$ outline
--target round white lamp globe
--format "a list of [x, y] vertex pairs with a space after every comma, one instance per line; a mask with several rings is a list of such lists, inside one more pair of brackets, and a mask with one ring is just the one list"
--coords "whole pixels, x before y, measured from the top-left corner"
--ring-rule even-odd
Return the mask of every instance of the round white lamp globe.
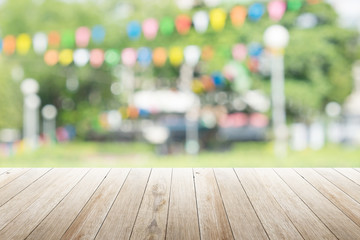
[[36, 109], [40, 106], [41, 102], [40, 98], [39, 96], [35, 94], [30, 94], [32, 95], [27, 95], [25, 98], [25, 105], [30, 109]]
[[57, 114], [57, 110], [55, 106], [48, 104], [43, 107], [41, 113], [42, 111], [42, 115], [45, 119], [50, 120], [55, 118]]
[[341, 114], [342, 108], [341, 110], [341, 105], [339, 103], [335, 102], [331, 102], [327, 104], [325, 110], [328, 116], [331, 117], [337, 117]]
[[26, 79], [22, 82], [20, 87], [23, 94], [25, 95], [29, 95], [36, 94], [39, 90], [39, 85], [37, 81], [33, 79], [29, 78], [27, 79]]
[[289, 39], [290, 38], [288, 30], [284, 27], [280, 25], [273, 25], [266, 29], [266, 30], [264, 34], [264, 41], [266, 46], [271, 48], [278, 49], [282, 49], [286, 47], [288, 45]]

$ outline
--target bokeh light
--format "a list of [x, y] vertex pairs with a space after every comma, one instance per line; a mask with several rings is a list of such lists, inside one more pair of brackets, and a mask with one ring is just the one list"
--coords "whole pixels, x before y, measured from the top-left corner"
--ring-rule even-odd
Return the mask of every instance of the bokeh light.
[[90, 53], [90, 65], [95, 68], [97, 68], [101, 67], [105, 59], [105, 55], [103, 50], [101, 49], [92, 49]]
[[44, 60], [47, 65], [52, 66], [56, 65], [58, 63], [59, 59], [59, 55], [58, 51], [53, 49], [54, 50], [48, 50], [44, 55]]
[[64, 66], [70, 65], [73, 61], [73, 50], [69, 49], [63, 49], [65, 50], [61, 50], [59, 56], [59, 63]]
[[7, 35], [9, 36], [5, 36], [3, 40], [3, 50], [6, 55], [10, 55], [14, 54], [16, 47], [16, 40], [15, 36], [11, 35]]

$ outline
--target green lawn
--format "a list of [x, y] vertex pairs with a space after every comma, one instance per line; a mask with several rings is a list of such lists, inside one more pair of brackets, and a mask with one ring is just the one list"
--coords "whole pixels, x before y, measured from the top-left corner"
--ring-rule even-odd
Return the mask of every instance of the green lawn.
[[51, 146], [43, 147], [33, 152], [28, 152], [5, 158], [0, 158], [0, 167], [360, 167], [360, 148], [355, 149], [338, 146], [329, 146], [319, 151], [308, 150], [301, 152], [290, 151], [287, 157], [283, 159], [278, 159], [274, 156], [271, 143], [241, 143], [234, 146], [230, 151], [220, 152], [203, 152], [196, 156], [177, 155], [165, 156], [157, 156], [154, 152], [153, 147], [140, 143], [95, 143], [73, 142], [74, 143], [59, 144]]

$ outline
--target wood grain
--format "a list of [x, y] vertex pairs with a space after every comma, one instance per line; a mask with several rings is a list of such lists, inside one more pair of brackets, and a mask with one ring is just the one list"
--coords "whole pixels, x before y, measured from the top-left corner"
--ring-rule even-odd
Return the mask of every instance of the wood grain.
[[[53, 210], [34, 230], [27, 238], [27, 240], [37, 240], [42, 239], [53, 240], [60, 239], [61, 237], [69, 227], [76, 217], [80, 212], [90, 198], [105, 178], [108, 173], [109, 173], [109, 169], [92, 169], [85, 176], [71, 191]], [[57, 228], [53, 228], [54, 225]]]
[[13, 168], [13, 169], [6, 171], [4, 174], [0, 175], [0, 188], [4, 187], [5, 186], [23, 174], [30, 170], [31, 169], [19, 168]]
[[259, 181], [254, 169], [235, 169], [236, 173], [240, 180], [262, 223], [270, 239], [303, 239], [291, 221], [272, 195], [264, 185]]
[[5, 173], [10, 170], [12, 169], [10, 168], [0, 168], [0, 175], [1, 175]]
[[77, 183], [88, 171], [88, 169], [71, 169], [66, 177], [60, 178], [49, 187], [49, 189], [44, 189], [43, 194], [35, 201], [24, 211], [14, 219], [12, 220], [11, 224], [6, 225], [0, 232], [0, 239], [25, 239], [31, 232], [41, 221], [64, 197]]
[[144, 193], [149, 177], [151, 170], [149, 169], [132, 169], [107, 216], [96, 238], [101, 240], [106, 239], [129, 239]]
[[301, 234], [304, 239], [337, 239], [331, 232], [311, 210], [307, 206], [289, 187], [272, 169], [256, 169], [257, 179], [263, 183], [264, 185], [271, 193], [290, 219], [297, 229]]
[[215, 174], [221, 194], [224, 204], [233, 232], [235, 239], [269, 239], [249, 200], [246, 194], [233, 169], [227, 168], [225, 169], [214, 169]]
[[44, 189], [52, 189], [48, 188], [64, 177], [66, 178], [69, 173], [70, 173], [69, 169], [53, 169], [45, 174], [38, 180], [32, 184], [23, 191], [18, 194], [9, 201], [0, 207], [0, 230], [4, 228], [8, 223], [25, 210], [44, 193]]
[[325, 168], [327, 169], [324, 168], [320, 169], [315, 169], [315, 170], [329, 181], [347, 194], [359, 203], [360, 203], [360, 185], [357, 184], [348, 178], [333, 169]]
[[166, 239], [173, 240], [181, 239], [184, 240], [193, 240], [200, 239], [200, 234], [198, 222], [197, 208], [196, 203], [194, 183], [193, 177], [193, 173], [192, 169], [181, 169], [177, 168], [173, 169], [171, 190], [170, 197], [169, 213], [167, 225], [166, 235]]
[[171, 177], [172, 169], [153, 169], [150, 176], [139, 212], [137, 216], [133, 231], [131, 235], [131, 239], [137, 240], [138, 239], [165, 239], [166, 227], [168, 210], [169, 202], [169, 198], [171, 181]]
[[321, 193], [342, 211], [346, 215], [352, 220], [360, 227], [360, 204], [330, 182], [328, 180], [312, 169], [296, 169], [297, 172], [304, 178]]
[[357, 170], [349, 168], [336, 168], [335, 170], [342, 174], [357, 184], [360, 185], [360, 172], [357, 171]]
[[96, 191], [70, 226], [62, 237], [61, 239], [67, 240], [70, 239], [94, 239], [106, 216], [122, 186], [129, 172], [129, 169], [112, 169]]
[[234, 239], [232, 232], [226, 213], [218, 187], [215, 178], [214, 174], [212, 169], [194, 169], [195, 185], [198, 209], [199, 220], [201, 239]]
[[306, 204], [321, 220], [332, 232], [334, 235], [340, 239], [346, 239], [351, 240], [356, 239], [360, 239], [360, 230], [358, 226], [342, 212], [325, 197], [319, 192], [309, 183], [293, 170], [291, 169], [274, 169], [277, 173], [288, 185]]
[[[0, 239], [54, 240], [59, 239], [162, 239], [186, 240], [209, 239], [360, 239], [360, 171], [353, 169], [130, 169], [0, 169], [4, 185], [0, 189]], [[4, 177], [8, 171], [11, 178]]]
[[11, 182], [11, 184], [7, 184], [7, 185], [1, 188], [0, 201], [0, 206], [1, 206], [26, 188], [30, 185], [35, 181], [41, 177], [47, 172], [51, 169], [48, 169], [34, 168], [20, 176]]

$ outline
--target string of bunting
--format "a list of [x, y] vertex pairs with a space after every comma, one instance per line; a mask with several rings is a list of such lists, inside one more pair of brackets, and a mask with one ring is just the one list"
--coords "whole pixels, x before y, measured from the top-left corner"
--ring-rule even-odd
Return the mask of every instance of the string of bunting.
[[[253, 43], [247, 45], [239, 43], [227, 48], [215, 49], [210, 45], [206, 45], [202, 47], [191, 45], [184, 48], [177, 46], [170, 47], [169, 49], [163, 47], [159, 47], [152, 49], [148, 47], [141, 47], [137, 49], [133, 48], [126, 48], [120, 51], [115, 49], [111, 49], [105, 50], [98, 48], [90, 50], [86, 49], [78, 49], [74, 50], [68, 49], [60, 50], [52, 49], [45, 52], [44, 56], [44, 60], [47, 65], [53, 66], [59, 63], [65, 67], [73, 62], [76, 66], [81, 67], [86, 65], [89, 63], [94, 68], [99, 68], [105, 63], [109, 66], [115, 66], [121, 62], [128, 67], [133, 67], [138, 62], [141, 66], [146, 67], [152, 63], [156, 67], [163, 67], [169, 59], [170, 64], [174, 66], [180, 66], [185, 60], [189, 61], [193, 58], [197, 58], [192, 61], [195, 61], [201, 59], [205, 61], [212, 60], [215, 54], [223, 54], [241, 62], [247, 59], [248, 55], [252, 61], [260, 56], [263, 50], [263, 46], [259, 43]], [[194, 51], [189, 51], [191, 49]]]
[[[167, 50], [161, 47], [153, 49], [143, 47], [136, 50], [132, 48], [126, 48], [121, 53], [117, 50], [113, 49], [104, 50], [100, 48], [96, 48], [91, 50], [86, 49], [91, 41], [95, 44], [100, 44], [104, 42], [106, 34], [105, 28], [99, 24], [91, 28], [83, 26], [78, 28], [75, 32], [69, 30], [61, 32], [61, 34], [57, 31], [52, 31], [47, 34], [42, 32], [37, 32], [32, 38], [29, 34], [23, 33], [18, 36], [8, 35], [0, 40], [0, 51], [2, 50], [7, 57], [16, 53], [20, 55], [24, 55], [28, 53], [32, 46], [35, 53], [39, 55], [44, 55], [44, 60], [47, 65], [52, 66], [59, 64], [66, 66], [74, 62], [78, 67], [85, 66], [88, 62], [93, 68], [98, 68], [102, 66], [104, 62], [111, 66], [117, 65], [121, 59], [125, 65], [133, 66], [137, 59], [141, 65], [147, 66], [153, 61], [155, 66], [159, 67], [163, 66], [168, 57], [172, 65], [177, 66], [181, 64], [184, 57], [181, 47], [173, 47]], [[176, 31], [181, 35], [186, 35], [193, 26], [197, 33], [202, 34], [206, 32], [210, 25], [214, 31], [221, 32], [226, 24], [226, 18], [230, 17], [232, 25], [236, 27], [241, 27], [247, 18], [252, 21], [258, 21], [265, 15], [266, 9], [269, 16], [273, 21], [277, 21], [281, 20], [286, 10], [293, 11], [299, 10], [305, 4], [304, 0], [272, 0], [266, 5], [262, 3], [253, 3], [247, 7], [238, 5], [233, 7], [228, 14], [223, 8], [212, 8], [209, 12], [202, 10], [198, 11], [192, 16], [185, 14], [180, 14], [174, 19], [170, 17], [164, 17], [159, 21], [153, 18], [145, 19], [142, 24], [138, 21], [131, 21], [127, 24], [126, 31], [129, 39], [134, 41], [140, 39], [142, 35], [148, 40], [154, 40], [160, 31], [163, 36], [168, 36], [172, 34]], [[208, 55], [208, 60], [211, 60], [211, 46], [205, 46], [202, 50], [203, 56]], [[307, 3], [312, 4], [319, 3], [319, 0], [308, 0]], [[64, 49], [59, 50], [60, 47]]]

